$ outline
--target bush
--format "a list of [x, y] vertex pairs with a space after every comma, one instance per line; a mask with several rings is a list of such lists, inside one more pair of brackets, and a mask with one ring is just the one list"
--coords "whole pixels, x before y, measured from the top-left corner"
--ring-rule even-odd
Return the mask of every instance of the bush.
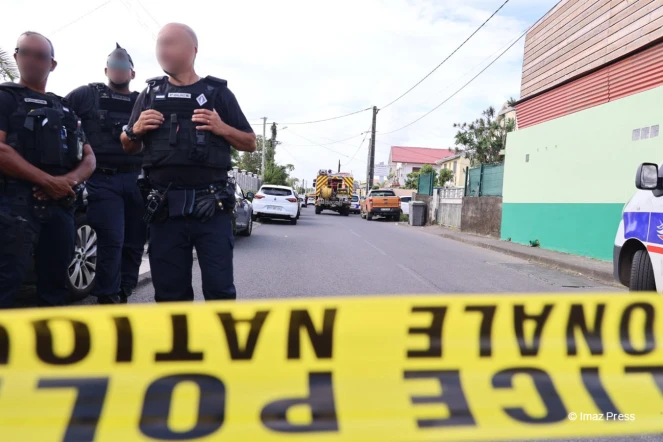
[[400, 216], [400, 221], [403, 222], [409, 222], [409, 216], [407, 214], [403, 214], [403, 212]]

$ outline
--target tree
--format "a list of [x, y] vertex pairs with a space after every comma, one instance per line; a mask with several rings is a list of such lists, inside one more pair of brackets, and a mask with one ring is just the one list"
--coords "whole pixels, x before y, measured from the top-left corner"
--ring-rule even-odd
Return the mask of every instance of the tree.
[[[495, 119], [496, 114], [494, 107], [490, 107], [482, 112], [482, 117], [470, 123], [454, 124], [453, 127], [459, 129], [455, 137], [456, 147], [456, 153], [463, 152], [465, 157], [471, 159], [473, 164], [490, 164], [499, 162], [500, 157], [499, 153], [505, 147], [506, 133], [513, 131], [515, 127], [515, 123], [513, 119], [509, 119], [503, 123]], [[463, 147], [462, 151], [458, 146]]]
[[265, 169], [264, 184], [281, 185], [285, 186], [288, 185], [288, 180], [289, 176], [285, 166], [282, 166], [274, 164], [268, 164]]
[[507, 105], [511, 107], [515, 106], [518, 100], [512, 97], [507, 101]]
[[418, 182], [419, 172], [411, 172], [413, 173], [409, 173], [406, 177], [406, 181], [402, 187], [405, 189], [417, 189], [418, 187]]
[[454, 173], [451, 169], [443, 168], [444, 169], [440, 169], [439, 173], [438, 182], [440, 187], [444, 187], [448, 182], [452, 181], [454, 177]]
[[378, 184], [374, 184], [372, 187], [372, 190], [376, 190], [380, 189], [380, 186]]
[[0, 78], [6, 81], [14, 81], [19, 75], [18, 70], [11, 54], [5, 51], [0, 48]]
[[239, 164], [239, 168], [242, 170], [246, 170], [253, 173], [260, 174], [262, 167], [262, 158], [263, 140], [261, 136], [258, 136], [256, 140], [257, 148], [255, 152], [243, 152]]

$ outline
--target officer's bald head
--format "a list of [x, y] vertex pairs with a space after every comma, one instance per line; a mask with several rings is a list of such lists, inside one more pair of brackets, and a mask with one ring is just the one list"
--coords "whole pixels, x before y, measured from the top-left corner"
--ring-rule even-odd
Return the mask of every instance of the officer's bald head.
[[190, 69], [194, 63], [198, 48], [198, 40], [196, 35], [192, 28], [184, 24], [176, 23], [171, 23], [166, 25], [160, 30], [157, 41], [157, 57], [160, 65], [164, 71], [170, 75], [176, 75]]

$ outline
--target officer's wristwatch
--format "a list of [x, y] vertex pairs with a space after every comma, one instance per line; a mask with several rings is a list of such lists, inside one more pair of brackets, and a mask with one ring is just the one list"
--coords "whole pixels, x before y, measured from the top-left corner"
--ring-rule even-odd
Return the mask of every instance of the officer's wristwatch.
[[131, 141], [138, 141], [138, 137], [135, 134], [132, 129], [132, 127], [125, 126], [123, 130], [124, 132]]

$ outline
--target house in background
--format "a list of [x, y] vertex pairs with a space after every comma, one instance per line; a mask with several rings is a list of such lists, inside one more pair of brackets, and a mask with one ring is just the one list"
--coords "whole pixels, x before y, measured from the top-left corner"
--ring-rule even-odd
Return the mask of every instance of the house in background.
[[417, 172], [425, 165], [430, 164], [434, 169], [439, 170], [441, 166], [436, 162], [442, 159], [450, 156], [455, 155], [455, 151], [450, 149], [444, 149], [398, 146], [392, 146], [389, 157], [389, 174], [390, 176], [389, 183], [391, 187], [399, 187], [405, 184], [408, 173]]
[[444, 158], [435, 162], [442, 169], [451, 169], [453, 173], [454, 178], [449, 184], [454, 187], [462, 187], [465, 185], [466, 169], [471, 166], [471, 160], [465, 157], [465, 154], [461, 152]]
[[522, 73], [521, 99], [516, 105], [518, 130], [508, 134], [504, 171], [501, 237], [524, 245], [536, 240], [540, 247], [609, 261], [613, 259], [614, 238], [621, 220], [624, 204], [635, 194], [634, 177], [639, 163], [660, 161], [663, 146], [661, 105], [663, 99], [663, 11], [657, 1], [588, 2], [583, 0], [562, 0], [527, 32]]

